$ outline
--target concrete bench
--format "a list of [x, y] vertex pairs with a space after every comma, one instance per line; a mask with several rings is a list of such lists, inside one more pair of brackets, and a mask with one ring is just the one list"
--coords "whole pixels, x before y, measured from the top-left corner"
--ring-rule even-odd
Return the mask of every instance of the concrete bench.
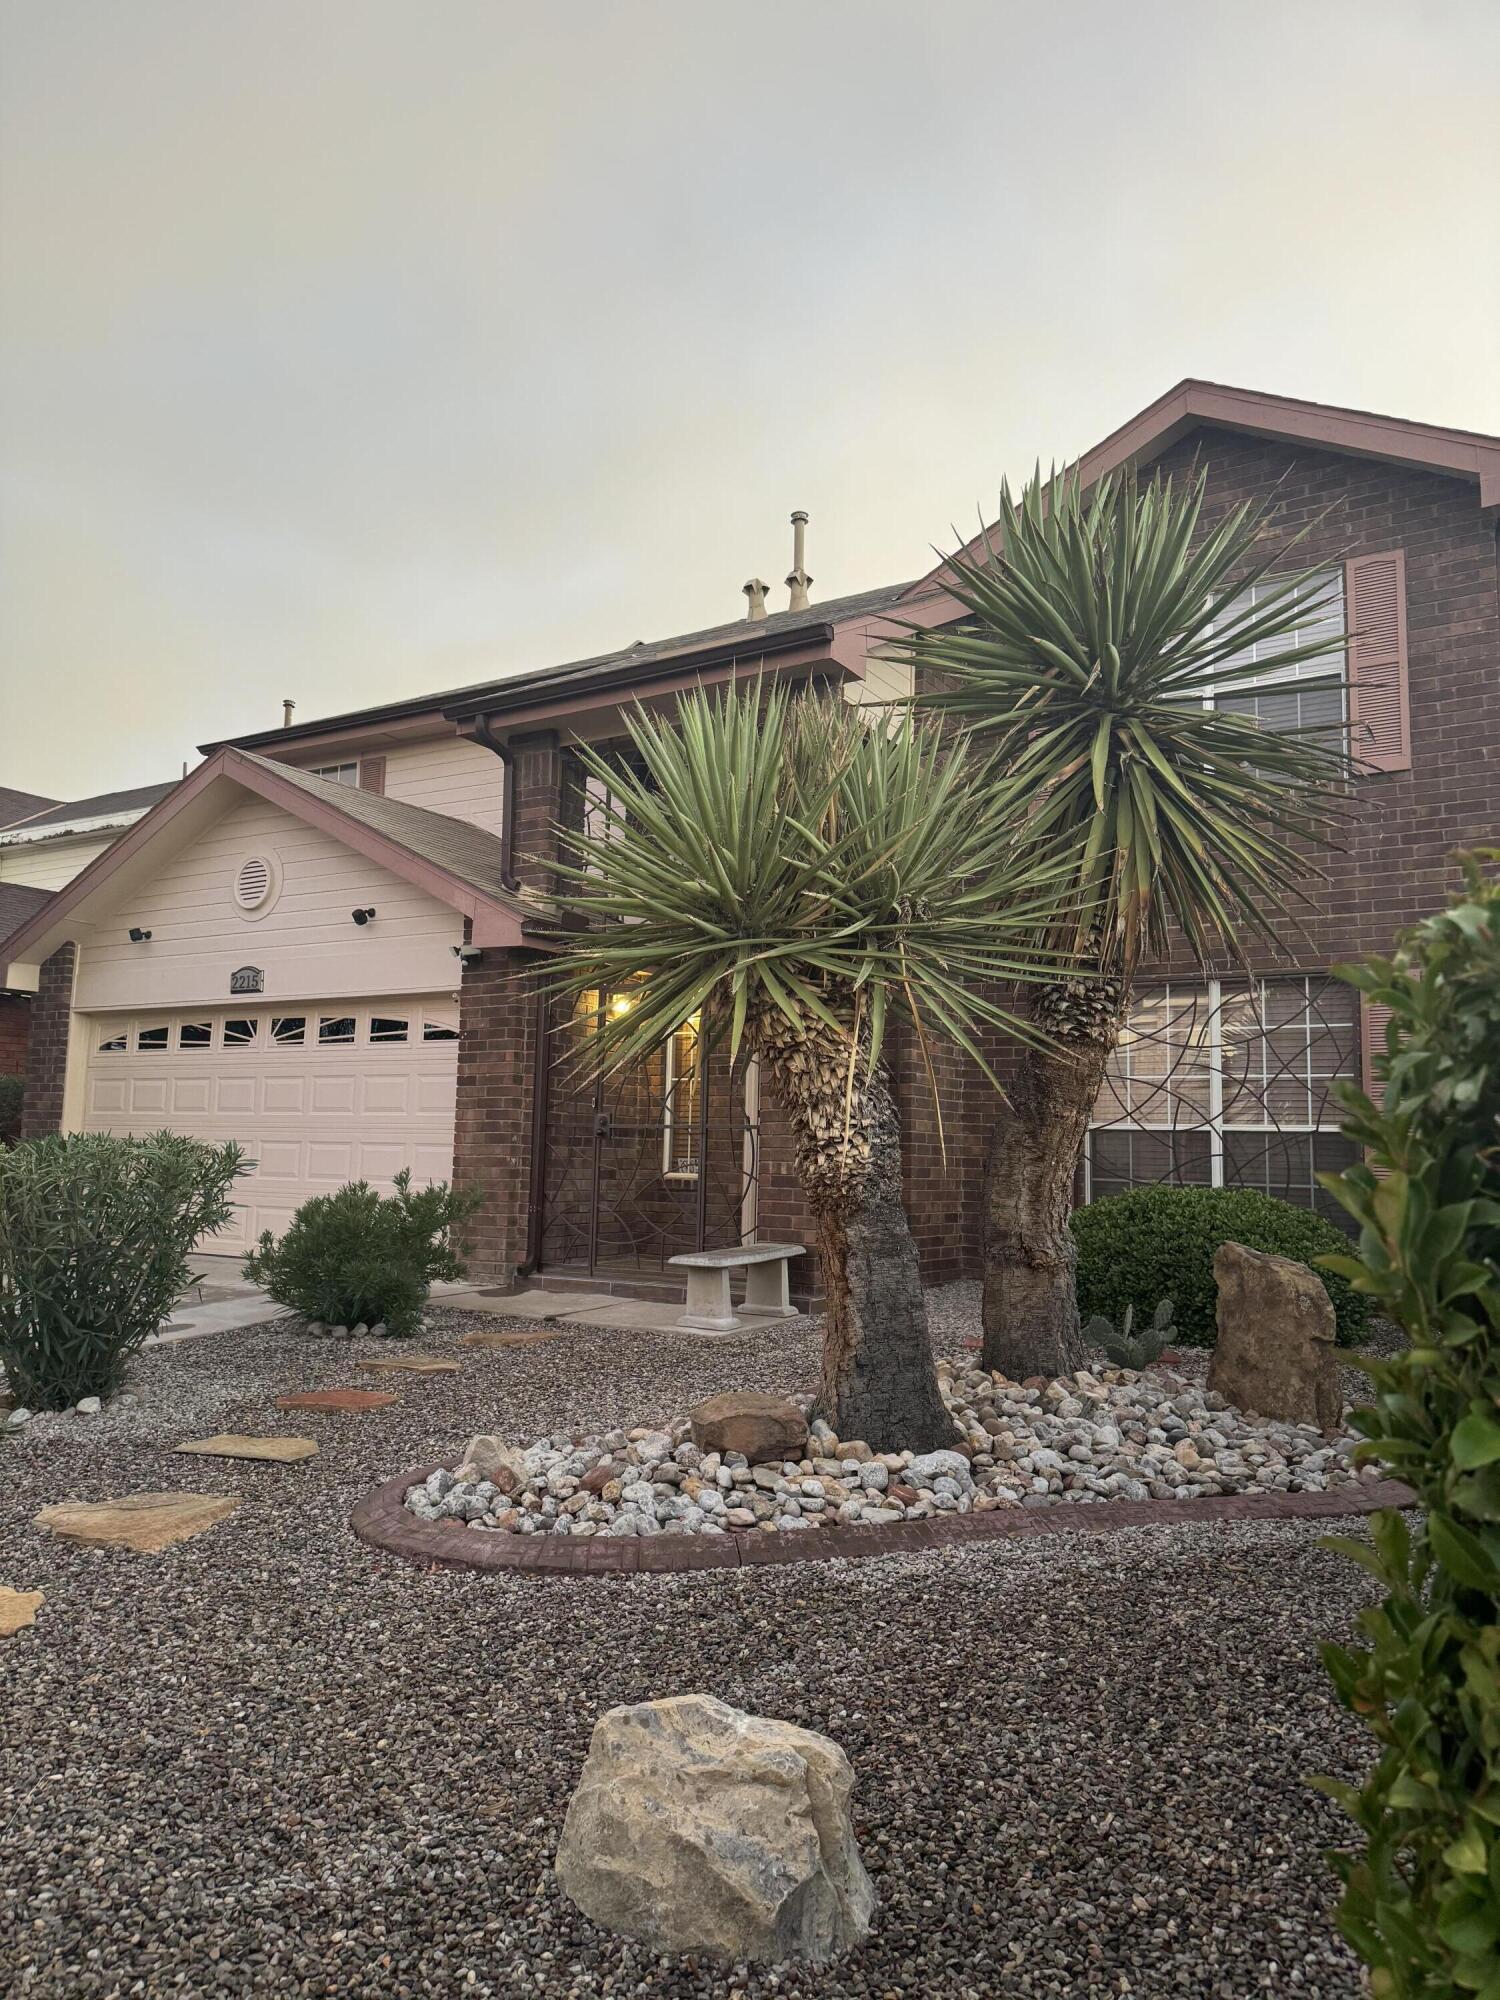
[[678, 1323], [685, 1328], [714, 1333], [738, 1331], [745, 1323], [731, 1307], [730, 1272], [739, 1268], [747, 1271], [743, 1313], [791, 1316], [792, 1310], [789, 1293], [788, 1270], [790, 1259], [804, 1254], [804, 1246], [792, 1244], [758, 1243], [676, 1255], [667, 1260], [671, 1266], [684, 1268], [687, 1274], [687, 1305]]

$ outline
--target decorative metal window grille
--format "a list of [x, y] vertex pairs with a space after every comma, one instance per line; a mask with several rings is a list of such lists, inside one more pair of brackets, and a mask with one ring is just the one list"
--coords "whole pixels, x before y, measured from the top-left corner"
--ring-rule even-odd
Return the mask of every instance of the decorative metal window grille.
[[[1301, 616], [1295, 629], [1274, 639], [1250, 645], [1223, 662], [1219, 671], [1262, 663], [1265, 671], [1252, 679], [1238, 680], [1206, 695], [1206, 705], [1256, 718], [1264, 729], [1276, 732], [1315, 728], [1337, 731], [1346, 721], [1346, 688], [1328, 678], [1344, 671], [1337, 653], [1287, 666], [1277, 662], [1287, 651], [1347, 633], [1342, 572], [1330, 569], [1306, 578], [1299, 592]], [[1210, 630], [1258, 604], [1283, 587], [1286, 579], [1271, 575], [1229, 598]], [[1297, 685], [1322, 680], [1322, 686]]]
[[1085, 1201], [1152, 1183], [1253, 1187], [1343, 1222], [1343, 1212], [1317, 1185], [1316, 1174], [1352, 1164], [1357, 1151], [1342, 1135], [1330, 1085], [1358, 1075], [1357, 999], [1352, 989], [1335, 980], [1314, 976], [1253, 981], [1175, 982], [1139, 993], [1096, 1102], [1085, 1159]]

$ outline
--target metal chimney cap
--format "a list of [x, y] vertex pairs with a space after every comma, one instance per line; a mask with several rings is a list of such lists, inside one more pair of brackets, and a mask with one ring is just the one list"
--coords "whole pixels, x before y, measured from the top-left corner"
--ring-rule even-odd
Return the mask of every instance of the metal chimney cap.
[[747, 617], [751, 620], [764, 620], [768, 615], [766, 600], [769, 585], [757, 577], [752, 577], [741, 587], [748, 600]]

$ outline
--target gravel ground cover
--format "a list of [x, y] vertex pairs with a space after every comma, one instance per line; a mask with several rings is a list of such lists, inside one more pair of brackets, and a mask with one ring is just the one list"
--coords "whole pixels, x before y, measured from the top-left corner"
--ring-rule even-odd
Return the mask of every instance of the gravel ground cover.
[[[1319, 1638], [1347, 1630], [1368, 1591], [1356, 1567], [1318, 1549], [1321, 1527], [1294, 1522], [1172, 1527], [760, 1571], [556, 1581], [417, 1569], [356, 1542], [347, 1512], [377, 1479], [457, 1451], [472, 1434], [651, 1424], [725, 1387], [805, 1388], [815, 1361], [815, 1329], [796, 1321], [727, 1347], [579, 1328], [550, 1345], [494, 1353], [455, 1344], [480, 1319], [441, 1311], [422, 1345], [463, 1359], [461, 1374], [402, 1378], [398, 1404], [361, 1414], [276, 1413], [276, 1394], [355, 1382], [364, 1347], [315, 1342], [274, 1324], [150, 1351], [134, 1364], [138, 1401], [92, 1417], [43, 1417], [0, 1447], [0, 1581], [47, 1594], [35, 1628], [0, 1646], [0, 1990], [19, 1995], [702, 1995], [935, 1996], [1358, 1995], [1358, 1969], [1331, 1929], [1332, 1886], [1318, 1849], [1345, 1836], [1340, 1815], [1304, 1783], [1309, 1770], [1356, 1775], [1366, 1740], [1335, 1705], [1315, 1652]], [[598, 1932], [556, 1891], [549, 1865], [595, 1715], [613, 1703], [697, 1690], [828, 1732], [854, 1761], [859, 1836], [882, 1900], [871, 1939], [821, 1972], [746, 1970], [665, 1958]], [[40, 1505], [149, 1488], [236, 1493], [246, 1504], [202, 1538], [152, 1558], [68, 1545], [30, 1526]], [[322, 1455], [299, 1466], [263, 1466], [174, 1456], [180, 1439], [216, 1430], [317, 1437]], [[973, 1320], [971, 1290], [935, 1297], [935, 1344], [954, 1353]]]

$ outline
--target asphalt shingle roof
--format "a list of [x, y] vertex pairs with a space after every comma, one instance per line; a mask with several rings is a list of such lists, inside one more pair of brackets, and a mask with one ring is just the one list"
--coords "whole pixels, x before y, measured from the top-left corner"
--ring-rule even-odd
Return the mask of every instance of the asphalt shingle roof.
[[0, 973], [4, 968], [4, 941], [32, 916], [51, 901], [56, 892], [52, 890], [18, 883], [0, 881]]
[[[146, 812], [174, 788], [172, 781], [163, 784], [134, 788], [56, 804], [52, 809], [24, 822], [27, 830], [39, 830], [69, 824], [75, 821], [107, 818], [116, 814]], [[0, 831], [15, 830], [0, 823]]]
[[56, 806], [59, 802], [51, 798], [5, 787], [0, 787], [0, 830], [10, 827], [18, 821], [24, 820], [46, 808]]

